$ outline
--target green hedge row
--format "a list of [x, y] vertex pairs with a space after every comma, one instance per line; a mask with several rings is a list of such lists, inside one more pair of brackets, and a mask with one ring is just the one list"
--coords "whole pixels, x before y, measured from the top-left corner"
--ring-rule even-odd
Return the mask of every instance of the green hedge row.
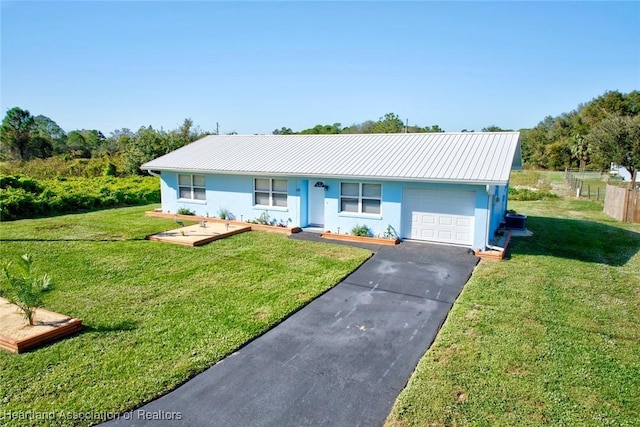
[[41, 180], [54, 179], [58, 177], [78, 177], [89, 178], [105, 176], [125, 176], [122, 173], [122, 156], [117, 155], [86, 159], [67, 159], [61, 156], [58, 156], [45, 159], [34, 159], [26, 161], [6, 161], [0, 162], [0, 175], [25, 175], [35, 179]]
[[154, 177], [131, 177], [121, 178], [107, 177], [85, 178], [61, 178], [50, 180], [35, 180], [25, 176], [17, 175], [0, 175], [0, 220], [11, 220], [56, 214], [67, 213], [120, 206], [156, 203], [160, 201], [160, 184], [158, 179]]
[[526, 188], [519, 188], [509, 187], [508, 193], [509, 195], [509, 200], [518, 201], [529, 201], [546, 200], [555, 199], [559, 197], [555, 194], [547, 191], [542, 191], [534, 190]]

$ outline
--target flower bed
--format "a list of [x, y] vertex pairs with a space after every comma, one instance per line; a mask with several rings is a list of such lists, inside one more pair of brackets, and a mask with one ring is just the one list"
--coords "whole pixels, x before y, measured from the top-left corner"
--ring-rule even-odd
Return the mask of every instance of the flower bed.
[[297, 233], [301, 231], [301, 227], [285, 227], [251, 223], [243, 221], [231, 220], [224, 220], [219, 218], [205, 217], [194, 215], [179, 215], [154, 211], [146, 212], [147, 216], [171, 219], [175, 218], [186, 221], [190, 221], [199, 222], [203, 220], [207, 222], [218, 223], [226, 223], [243, 227], [250, 226], [252, 230], [256, 230], [272, 232], [277, 232], [287, 234]]
[[482, 259], [500, 260], [504, 259], [505, 254], [511, 237], [511, 230], [508, 230], [504, 238], [504, 243], [501, 243], [502, 247], [499, 247], [499, 249], [475, 250], [474, 255]]

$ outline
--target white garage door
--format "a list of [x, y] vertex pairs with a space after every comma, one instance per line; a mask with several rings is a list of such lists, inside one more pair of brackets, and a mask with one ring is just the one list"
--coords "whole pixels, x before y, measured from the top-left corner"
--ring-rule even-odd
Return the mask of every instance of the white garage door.
[[404, 189], [403, 202], [403, 224], [402, 229], [404, 238], [464, 245], [473, 245], [475, 208], [475, 192], [469, 191], [456, 191], [413, 189]]

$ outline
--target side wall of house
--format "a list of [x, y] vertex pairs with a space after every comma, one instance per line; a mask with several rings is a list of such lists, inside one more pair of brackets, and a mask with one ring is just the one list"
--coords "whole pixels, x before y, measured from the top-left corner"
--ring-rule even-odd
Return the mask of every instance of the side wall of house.
[[491, 197], [490, 201], [491, 205], [491, 219], [489, 231], [489, 241], [493, 238], [495, 232], [499, 227], [504, 218], [507, 209], [508, 197], [508, 185], [501, 185], [499, 186], [491, 186]]

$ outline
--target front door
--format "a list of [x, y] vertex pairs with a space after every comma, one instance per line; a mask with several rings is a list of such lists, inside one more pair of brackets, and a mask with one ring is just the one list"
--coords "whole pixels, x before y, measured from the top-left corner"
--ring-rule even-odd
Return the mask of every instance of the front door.
[[[324, 204], [325, 192], [324, 184], [322, 181], [310, 180], [309, 185], [308, 212], [308, 222], [310, 226], [316, 226], [320, 227], [324, 225], [324, 210], [325, 202]], [[317, 184], [322, 182], [322, 185]]]

